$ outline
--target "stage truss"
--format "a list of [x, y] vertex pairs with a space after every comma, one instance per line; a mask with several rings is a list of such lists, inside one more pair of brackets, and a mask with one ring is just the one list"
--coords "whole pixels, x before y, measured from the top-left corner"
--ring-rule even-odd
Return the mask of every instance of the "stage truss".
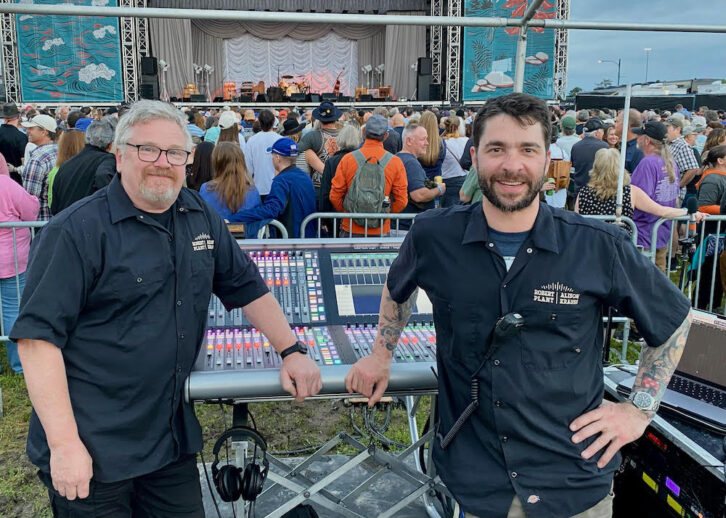
[[[432, 78], [434, 83], [441, 84], [442, 80], [443, 32], [443, 27], [439, 25], [430, 27], [430, 54], [432, 61]], [[444, 7], [443, 0], [431, 0], [431, 16], [444, 16]]]
[[[460, 99], [461, 57], [461, 38], [462, 30], [461, 26], [449, 26], [447, 29], [447, 39], [448, 47], [446, 85], [446, 98], [451, 102], [458, 102]], [[458, 17], [462, 15], [462, 2], [465, 0], [448, 0], [448, 17]]]
[[[128, 102], [136, 101], [138, 97], [140, 58], [149, 54], [148, 22], [146, 18], [120, 18], [119, 22], [121, 33], [122, 70], [124, 78], [124, 100]], [[0, 14], [0, 36], [2, 43], [2, 56], [3, 80], [7, 102], [22, 103], [22, 96], [20, 86], [20, 75], [15, 14], [4, 12]], [[147, 0], [119, 0], [119, 7], [147, 8]], [[14, 4], [16, 0], [0, 0], [0, 3]]]
[[[569, 33], [568, 29], [555, 29], [555, 52], [554, 75], [554, 98], [558, 100], [564, 100], [567, 95], [568, 52]], [[570, 9], [570, 0], [557, 0], [557, 19], [564, 20], [569, 19]]]

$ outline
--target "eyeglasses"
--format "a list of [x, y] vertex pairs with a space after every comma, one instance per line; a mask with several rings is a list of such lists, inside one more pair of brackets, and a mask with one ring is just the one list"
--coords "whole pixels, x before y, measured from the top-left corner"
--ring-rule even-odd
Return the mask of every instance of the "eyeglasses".
[[150, 145], [137, 145], [127, 142], [126, 145], [136, 148], [139, 160], [146, 162], [156, 162], [163, 151], [166, 155], [166, 159], [170, 165], [180, 166], [181, 165], [185, 165], [191, 152], [181, 149], [162, 149], [156, 146]]

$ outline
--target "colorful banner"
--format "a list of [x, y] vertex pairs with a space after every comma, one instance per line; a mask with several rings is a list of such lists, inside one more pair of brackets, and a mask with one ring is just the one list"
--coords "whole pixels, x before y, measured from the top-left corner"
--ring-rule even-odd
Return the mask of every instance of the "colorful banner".
[[[23, 102], [105, 102], [122, 101], [124, 96], [123, 85], [119, 23], [118, 18], [38, 15], [16, 15], [21, 93]], [[116, 6], [118, 0], [16, 0], [17, 3], [90, 5], [97, 6]]]
[[[464, 101], [481, 100], [513, 92], [517, 41], [520, 29], [516, 27], [504, 28], [476, 28], [466, 27], [464, 31], [463, 43], [464, 47], [462, 69], [462, 97]], [[529, 28], [527, 34], [527, 47], [523, 91], [536, 96], [549, 99], [553, 97], [555, 31], [553, 29]], [[527, 8], [528, 0], [465, 0], [464, 16], [519, 18], [523, 16]], [[554, 18], [556, 14], [556, 3], [545, 0], [534, 16], [535, 20]]]

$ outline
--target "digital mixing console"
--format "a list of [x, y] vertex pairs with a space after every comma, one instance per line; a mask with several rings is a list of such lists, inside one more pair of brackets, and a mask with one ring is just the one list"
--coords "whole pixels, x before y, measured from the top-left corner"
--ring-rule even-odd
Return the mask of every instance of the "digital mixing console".
[[[339, 240], [257, 242], [241, 241], [240, 245], [255, 263], [271, 292], [278, 301], [295, 335], [307, 345], [309, 355], [327, 376], [342, 377], [356, 360], [371, 353], [376, 335], [381, 294], [391, 264], [398, 254], [399, 241], [362, 239], [344, 247]], [[204, 399], [210, 394], [245, 394], [253, 379], [248, 374], [252, 371], [268, 372], [269, 379], [278, 384], [276, 371], [283, 363], [265, 336], [248, 321], [241, 309], [226, 310], [220, 300], [213, 296], [209, 304], [207, 333], [192, 374], [187, 382], [190, 399], [202, 398], [195, 390], [204, 374]], [[403, 378], [421, 390], [424, 386], [434, 389], [436, 385], [432, 370], [436, 356], [436, 340], [432, 317], [432, 305], [424, 293], [419, 292], [410, 321], [403, 332], [394, 356], [392, 379], [397, 372], [406, 373]], [[230, 388], [229, 384], [239, 384], [237, 389]]]

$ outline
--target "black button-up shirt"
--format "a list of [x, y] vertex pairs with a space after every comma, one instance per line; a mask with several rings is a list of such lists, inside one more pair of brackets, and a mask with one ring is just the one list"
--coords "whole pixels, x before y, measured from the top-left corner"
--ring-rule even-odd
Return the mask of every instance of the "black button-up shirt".
[[[11, 333], [14, 340], [22, 338], [45, 340], [62, 349], [71, 401], [80, 436], [93, 460], [94, 481], [113, 482], [152, 472], [186, 454], [202, 449], [201, 429], [190, 404], [184, 403], [182, 392], [184, 381], [191, 371], [204, 334], [207, 308], [212, 291], [230, 308], [244, 306], [268, 292], [253, 262], [242, 252], [215, 211], [194, 192], [183, 188], [171, 209], [171, 229], [134, 207], [116, 176], [110, 185], [53, 218], [34, 242], [19, 316]], [[27, 449], [31, 461], [44, 471], [49, 471], [49, 450], [41, 423], [34, 411], [31, 416]]]
[[[603, 398], [602, 349], [602, 307], [614, 306], [633, 319], [649, 345], [663, 345], [688, 315], [689, 302], [661, 272], [635, 249], [625, 233], [616, 227], [540, 204], [538, 217], [509, 270], [495, 244], [491, 241], [481, 204], [422, 213], [415, 222], [390, 270], [387, 285], [394, 300], [402, 304], [419, 285], [433, 302], [438, 351], [439, 395], [439, 434], [444, 437], [470, 402], [470, 380], [476, 375], [480, 381], [479, 406], [445, 450], [436, 439], [433, 458], [444, 482], [466, 511], [481, 516], [505, 518], [515, 492], [523, 503], [527, 516], [547, 518], [575, 515], [594, 505], [607, 494], [620, 459], [619, 454], [602, 470], [596, 465], [600, 452], [587, 461], [579, 455], [596, 437], [574, 445], [568, 425], [577, 417], [599, 406]], [[479, 369], [492, 338], [494, 325], [500, 317], [513, 311], [522, 314], [526, 324], [497, 348], [485, 365]]]

